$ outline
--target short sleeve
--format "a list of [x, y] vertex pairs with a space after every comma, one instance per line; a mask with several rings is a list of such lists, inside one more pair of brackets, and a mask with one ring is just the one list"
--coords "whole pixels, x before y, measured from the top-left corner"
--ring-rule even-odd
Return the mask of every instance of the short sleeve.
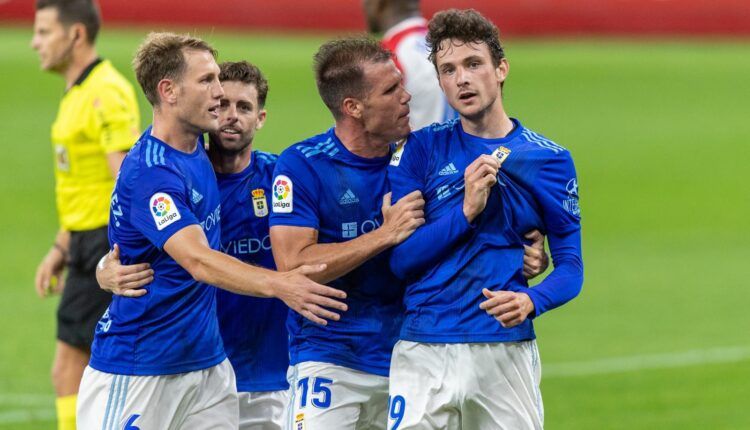
[[566, 151], [547, 161], [540, 169], [537, 176], [535, 189], [538, 193], [537, 197], [542, 207], [544, 223], [548, 231], [556, 232], [560, 234], [568, 233], [580, 229], [581, 213], [579, 202], [578, 180], [574, 164], [569, 152]]
[[392, 193], [392, 202], [394, 203], [404, 196], [416, 190], [420, 190], [424, 191], [425, 183], [425, 174], [427, 162], [427, 154], [420, 138], [417, 133], [410, 134], [405, 142], [397, 146], [392, 156], [388, 169], [388, 177]]
[[274, 171], [271, 189], [271, 213], [269, 221], [270, 226], [279, 225], [308, 227], [319, 230], [320, 224], [318, 197], [320, 197], [318, 177], [311, 172], [312, 166], [306, 161], [301, 159], [296, 149], [291, 148], [279, 156]]
[[96, 122], [100, 129], [100, 144], [106, 153], [129, 150], [139, 138], [139, 113], [133, 92], [111, 86], [105, 86], [98, 91], [93, 100], [93, 104]]
[[165, 242], [174, 234], [186, 226], [200, 223], [191, 208], [186, 186], [178, 174], [164, 167], [156, 166], [148, 169], [148, 176], [134, 187], [130, 218], [132, 225], [148, 239], [157, 248], [162, 249]]

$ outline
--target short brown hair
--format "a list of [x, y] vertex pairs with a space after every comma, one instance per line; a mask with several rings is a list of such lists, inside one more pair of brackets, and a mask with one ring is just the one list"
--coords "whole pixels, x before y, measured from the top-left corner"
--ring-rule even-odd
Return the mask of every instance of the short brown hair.
[[239, 61], [237, 62], [224, 62], [219, 65], [220, 69], [219, 79], [222, 83], [227, 81], [234, 82], [241, 82], [247, 84], [254, 85], [257, 91], [258, 104], [261, 109], [265, 106], [266, 99], [269, 88], [268, 83], [266, 79], [258, 67], [246, 61]]
[[466, 43], [485, 43], [489, 49], [493, 63], [497, 67], [505, 55], [499, 36], [499, 30], [494, 24], [474, 9], [459, 10], [455, 9], [449, 9], [435, 14], [428, 24], [428, 31], [426, 39], [430, 51], [429, 60], [437, 67], [436, 57], [441, 44], [444, 40], [453, 39]]
[[78, 23], [83, 24], [86, 29], [86, 36], [87, 40], [91, 45], [95, 42], [101, 23], [100, 13], [97, 4], [92, 0], [36, 0], [36, 10], [40, 10], [48, 8], [55, 8], [58, 13], [58, 19], [65, 27]]
[[346, 97], [363, 97], [365, 89], [363, 63], [368, 62], [377, 63], [389, 61], [392, 55], [376, 41], [366, 36], [352, 37], [332, 40], [323, 44], [314, 56], [314, 69], [317, 86], [320, 96], [335, 118], [341, 118], [341, 104]]
[[187, 64], [185, 59], [184, 50], [189, 49], [206, 51], [216, 58], [217, 52], [208, 43], [198, 38], [188, 35], [163, 32], [159, 33], [151, 32], [137, 50], [133, 63], [136, 77], [146, 97], [152, 106], [159, 106], [159, 100], [157, 86], [162, 79], [179, 80], [184, 72]]

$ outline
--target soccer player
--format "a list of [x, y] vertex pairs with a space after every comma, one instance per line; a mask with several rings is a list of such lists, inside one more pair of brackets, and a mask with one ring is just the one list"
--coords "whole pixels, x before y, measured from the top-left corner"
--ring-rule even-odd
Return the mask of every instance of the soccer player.
[[[221, 235], [222, 251], [243, 261], [275, 270], [268, 227], [272, 177], [277, 156], [251, 148], [255, 132], [263, 126], [266, 118], [265, 102], [268, 91], [268, 83], [257, 67], [246, 62], [221, 63], [220, 80], [225, 93], [219, 109], [220, 125], [219, 131], [210, 133], [209, 156], [217, 176], [222, 208]], [[228, 291], [217, 290], [217, 309], [220, 330], [227, 355], [235, 371], [240, 404], [239, 430], [284, 430], [289, 396], [289, 385], [286, 379], [288, 364], [288, 335], [285, 325], [288, 309], [281, 300], [243, 296]]]
[[[221, 226], [221, 251], [245, 262], [272, 269], [276, 267], [271, 252], [268, 221], [272, 176], [277, 156], [251, 149], [255, 133], [266, 121], [265, 103], [268, 92], [268, 83], [256, 66], [243, 61], [221, 63], [219, 77], [224, 93], [219, 106], [219, 130], [208, 133], [210, 140], [208, 154], [217, 177], [222, 209]], [[217, 310], [220, 331], [228, 358], [235, 372], [240, 405], [239, 412], [239, 429], [244, 430], [284, 430], [289, 393], [286, 376], [289, 360], [286, 326], [287, 308], [280, 300], [244, 296], [221, 290], [217, 290]], [[121, 266], [116, 248], [105, 260], [98, 274], [98, 279], [103, 288], [133, 298], [147, 293], [141, 288], [153, 280], [148, 265]]]
[[[474, 10], [450, 10], [436, 14], [430, 22], [427, 39], [431, 49], [430, 56], [449, 101], [459, 113], [461, 119], [415, 132], [393, 157], [389, 171], [394, 200], [420, 189], [426, 199], [425, 214], [427, 223], [392, 251], [391, 261], [394, 272], [407, 280], [405, 298], [406, 314], [399, 343], [395, 346], [391, 367], [391, 389], [390, 426], [391, 430], [448, 428], [455, 429], [542, 429], [543, 409], [539, 388], [540, 366], [532, 319], [571, 300], [579, 293], [583, 280], [577, 177], [570, 152], [506, 115], [503, 105], [501, 89], [510, 69], [495, 25]], [[534, 227], [547, 233], [555, 269], [544, 281], [529, 289], [520, 266], [524, 244], [520, 234]]]
[[99, 289], [94, 276], [96, 261], [108, 250], [107, 231], [109, 198], [114, 185], [114, 179], [126, 152], [137, 138], [140, 120], [135, 94], [131, 85], [115, 69], [110, 62], [99, 57], [94, 44], [101, 24], [98, 8], [91, 0], [37, 0], [32, 48], [38, 52], [42, 69], [60, 74], [65, 79], [65, 91], [51, 132], [55, 163], [56, 197], [59, 220], [59, 230], [51, 247], [36, 270], [35, 289], [42, 298], [52, 292], [62, 292], [57, 314], [57, 344], [52, 369], [52, 380], [57, 398], [56, 403], [59, 430], [75, 429], [76, 398], [82, 374], [89, 359], [95, 324], [111, 300], [110, 295]]
[[242, 294], [279, 298], [294, 310], [319, 323], [337, 319], [347, 306], [337, 300], [345, 297], [345, 293], [313, 282], [305, 277], [325, 269], [325, 265], [303, 266], [293, 271], [282, 273], [248, 265], [220, 252], [220, 196], [211, 164], [203, 148], [202, 132], [219, 130], [219, 111], [224, 94], [218, 79], [220, 70], [215, 61], [215, 51], [201, 39], [167, 33], [151, 33], [138, 50], [133, 64], [139, 83], [153, 107], [153, 126], [147, 129], [125, 159], [111, 199], [110, 242], [118, 244], [123, 263], [148, 262], [154, 270], [153, 279], [141, 297], [115, 297], [98, 323], [90, 362], [84, 373], [78, 409], [79, 425], [85, 428], [201, 428], [234, 429], [238, 427], [238, 403], [234, 373], [223, 349], [215, 307], [216, 290], [211, 285]]
[[290, 269], [305, 264], [327, 263], [327, 269], [311, 276], [316, 280], [347, 292], [349, 309], [340, 319], [322, 328], [290, 313], [288, 324], [290, 335], [290, 361], [289, 380], [292, 390], [290, 425], [309, 430], [327, 430], [384, 429], [387, 423], [388, 373], [391, 351], [397, 337], [402, 312], [400, 283], [389, 270], [387, 250], [405, 239], [423, 222], [422, 199], [419, 191], [408, 195], [395, 205], [390, 204], [386, 172], [391, 153], [391, 144], [409, 133], [409, 95], [402, 85], [401, 76], [386, 50], [372, 39], [350, 38], [324, 43], [314, 56], [314, 68], [319, 94], [335, 118], [335, 127], [291, 146], [280, 155], [275, 169], [270, 227], [273, 254], [279, 269]]
[[406, 89], [412, 96], [410, 103], [410, 122], [414, 130], [422, 128], [436, 122], [441, 123], [457, 117], [456, 111], [451, 108], [439, 86], [434, 67], [428, 59], [428, 51], [425, 40], [427, 29], [427, 21], [421, 14], [419, 0], [364, 0], [363, 5], [369, 29], [371, 33], [383, 33], [382, 45], [393, 54], [393, 60], [401, 72]]

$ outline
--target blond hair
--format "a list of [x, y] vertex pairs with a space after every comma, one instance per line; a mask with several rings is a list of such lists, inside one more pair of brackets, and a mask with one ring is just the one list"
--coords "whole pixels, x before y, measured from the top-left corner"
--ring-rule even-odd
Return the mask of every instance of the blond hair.
[[218, 53], [208, 43], [198, 38], [185, 34], [179, 34], [164, 32], [153, 32], [148, 35], [135, 54], [133, 65], [137, 79], [146, 97], [152, 106], [159, 106], [159, 100], [157, 86], [162, 79], [180, 80], [187, 66], [183, 50], [189, 49], [207, 51], [215, 58]]

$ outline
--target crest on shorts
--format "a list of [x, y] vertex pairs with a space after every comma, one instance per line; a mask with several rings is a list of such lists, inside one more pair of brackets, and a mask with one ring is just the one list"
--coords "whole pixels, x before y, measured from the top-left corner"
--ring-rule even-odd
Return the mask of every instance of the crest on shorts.
[[252, 197], [254, 213], [256, 217], [264, 217], [268, 215], [268, 207], [264, 189], [254, 189], [251, 193]]
[[295, 416], [294, 430], [303, 430], [305, 429], [304, 420], [304, 413], [300, 413]]

